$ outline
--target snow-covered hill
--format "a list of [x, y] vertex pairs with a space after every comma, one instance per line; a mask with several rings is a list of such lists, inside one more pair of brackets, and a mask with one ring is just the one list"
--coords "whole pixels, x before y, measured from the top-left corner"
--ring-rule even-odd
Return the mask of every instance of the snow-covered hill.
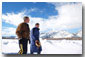
[[[40, 39], [42, 47], [42, 51], [41, 54], [82, 54], [82, 40], [44, 40]], [[19, 46], [18, 41], [17, 39], [13, 40], [15, 39], [3, 39], [2, 42], [2, 53], [5, 54], [17, 54], [19, 50]], [[30, 52], [30, 44], [28, 44], [28, 55]]]
[[58, 31], [54, 32], [56, 31], [52, 31], [45, 33], [41, 33], [41, 36], [39, 37], [44, 38], [66, 38], [77, 37], [75, 38], [80, 37], [82, 37], [82, 31], [80, 31], [77, 33], [70, 33], [64, 30], [60, 30], [62, 31]]
[[78, 30], [77, 36], [82, 37], [82, 30], [80, 30], [79, 32]]

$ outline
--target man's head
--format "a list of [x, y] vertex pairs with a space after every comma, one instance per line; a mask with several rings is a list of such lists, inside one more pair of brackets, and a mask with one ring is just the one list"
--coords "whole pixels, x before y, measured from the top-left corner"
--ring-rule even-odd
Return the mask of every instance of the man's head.
[[25, 23], [29, 23], [30, 20], [29, 17], [26, 16], [23, 18]]
[[36, 22], [35, 27], [39, 28], [39, 23], [37, 23]]

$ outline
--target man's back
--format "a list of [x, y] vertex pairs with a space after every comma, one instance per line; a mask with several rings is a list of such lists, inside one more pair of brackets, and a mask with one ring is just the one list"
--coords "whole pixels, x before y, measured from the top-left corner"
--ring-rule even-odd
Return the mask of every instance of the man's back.
[[19, 26], [17, 28], [16, 33], [19, 39], [20, 38], [29, 38], [30, 30], [29, 25], [28, 24], [23, 22], [24, 23], [19, 24]]
[[39, 28], [34, 27], [31, 31], [30, 36], [31, 40], [39, 40], [39, 36], [40, 32], [39, 34]]

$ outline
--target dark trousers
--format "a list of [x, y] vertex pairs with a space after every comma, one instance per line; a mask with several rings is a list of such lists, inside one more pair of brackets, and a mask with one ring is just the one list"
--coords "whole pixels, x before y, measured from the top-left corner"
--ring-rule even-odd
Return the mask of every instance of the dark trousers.
[[27, 54], [27, 50], [28, 40], [29, 39], [23, 38], [19, 40], [19, 45], [20, 49], [19, 54]]

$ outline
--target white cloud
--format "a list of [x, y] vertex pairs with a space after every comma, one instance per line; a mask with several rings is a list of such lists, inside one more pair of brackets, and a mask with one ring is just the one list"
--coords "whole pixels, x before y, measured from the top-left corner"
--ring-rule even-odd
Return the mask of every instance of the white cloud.
[[23, 21], [23, 18], [24, 12], [21, 12], [17, 14], [13, 13], [2, 14], [2, 21], [6, 22], [10, 24], [12, 24], [18, 26], [16, 25]]
[[81, 3], [77, 3], [75, 4], [66, 4], [60, 7], [57, 7], [54, 9], [58, 10], [59, 15], [57, 19], [57, 23], [56, 21], [57, 24], [56, 25], [62, 26], [59, 28], [63, 28], [64, 30], [64, 28], [68, 29], [79, 28], [77, 27], [82, 27], [82, 4]]
[[32, 8], [28, 10], [28, 14], [29, 13], [33, 12], [39, 9], [36, 8]]
[[2, 14], [2, 19], [3, 21], [8, 23], [11, 24], [15, 25], [16, 26], [22, 22], [23, 22], [23, 17], [28, 15], [25, 14], [28, 13], [38, 10], [36, 8], [32, 8], [28, 10], [25, 9], [25, 10], [18, 13], [13, 13], [15, 12], [4, 14]]
[[[28, 16], [30, 17], [30, 23], [29, 23], [31, 28], [33, 28], [36, 22], [37, 24], [37, 22], [40, 23], [40, 27], [41, 31], [43, 31], [54, 30], [54, 31], [58, 30], [71, 29], [78, 28], [82, 27], [82, 5], [83, 4], [79, 3], [74, 4], [73, 2], [73, 4], [67, 3], [69, 4], [65, 4], [59, 7], [58, 8], [56, 4], [53, 5], [55, 5], [55, 9], [58, 10], [58, 14], [60, 15], [52, 16], [51, 16], [47, 19], [46, 19], [35, 17]], [[23, 18], [25, 15], [26, 11], [22, 12], [21, 12], [17, 14], [13, 13], [2, 14], [2, 17], [3, 21], [14, 25], [16, 26], [20, 23], [23, 22]], [[31, 10], [34, 11], [36, 10]]]
[[10, 27], [4, 27], [2, 30], [2, 36], [16, 36], [15, 31], [16, 33], [16, 28]]

